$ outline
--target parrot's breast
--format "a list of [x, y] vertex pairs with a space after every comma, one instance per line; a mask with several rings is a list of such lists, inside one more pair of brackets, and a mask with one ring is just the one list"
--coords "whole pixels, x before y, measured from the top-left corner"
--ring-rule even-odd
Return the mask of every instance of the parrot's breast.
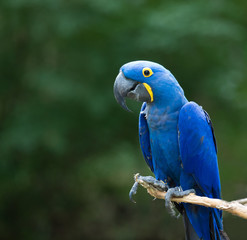
[[167, 111], [167, 109], [160, 109], [156, 108], [152, 109], [148, 109], [147, 119], [150, 135], [151, 150], [152, 154], [154, 170], [155, 177], [160, 180], [167, 181], [170, 186], [171, 187], [180, 185], [180, 181], [181, 165], [179, 155], [178, 135], [178, 131], [177, 127], [178, 121], [179, 111], [171, 112]]

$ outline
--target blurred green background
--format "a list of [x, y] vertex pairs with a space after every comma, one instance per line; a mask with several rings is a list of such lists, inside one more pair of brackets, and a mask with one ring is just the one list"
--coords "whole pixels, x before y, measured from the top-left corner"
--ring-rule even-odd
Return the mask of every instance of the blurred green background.
[[[139, 103], [127, 102], [135, 114], [127, 113], [117, 105], [112, 92], [113, 83], [121, 65], [132, 60], [144, 59], [158, 62], [171, 70], [184, 89], [188, 99], [196, 101], [207, 110], [213, 121], [218, 142], [219, 162], [223, 199], [230, 200], [247, 197], [247, 54], [247, 2], [243, 0], [192, 1], [130, 0], [9, 0], [0, 2], [0, 210], [0, 239], [70, 240], [85, 239], [184, 239], [182, 219], [171, 218], [166, 211], [163, 201], [155, 201], [141, 188], [136, 196], [137, 204], [132, 204], [128, 199], [128, 192], [133, 182], [133, 174], [139, 172], [144, 175], [151, 175], [140, 151], [138, 140], [138, 119]], [[224, 218], [225, 230], [232, 239], [246, 239], [246, 221], [225, 213]]]

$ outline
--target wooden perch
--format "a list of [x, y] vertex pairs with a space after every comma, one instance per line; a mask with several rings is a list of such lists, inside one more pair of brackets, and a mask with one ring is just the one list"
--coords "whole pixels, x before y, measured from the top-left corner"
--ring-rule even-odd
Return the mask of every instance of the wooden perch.
[[[208, 207], [220, 209], [242, 218], [247, 219], [247, 198], [233, 201], [229, 202], [219, 199], [216, 199], [198, 196], [193, 193], [183, 197], [172, 197], [171, 201], [180, 203], [181, 202], [194, 204], [203, 206]], [[137, 174], [135, 176], [135, 181], [137, 182], [145, 188], [146, 188], [148, 193], [152, 196], [159, 199], [165, 199], [166, 192], [161, 191], [157, 189], [152, 185], [139, 178], [137, 178], [141, 175]]]

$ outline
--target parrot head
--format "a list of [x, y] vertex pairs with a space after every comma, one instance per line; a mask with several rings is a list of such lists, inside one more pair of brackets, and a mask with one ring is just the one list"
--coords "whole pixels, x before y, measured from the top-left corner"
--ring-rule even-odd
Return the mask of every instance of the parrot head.
[[180, 96], [185, 96], [182, 89], [175, 78], [170, 72], [160, 64], [148, 61], [134, 61], [126, 64], [122, 66], [114, 84], [114, 95], [117, 101], [125, 110], [130, 111], [127, 106], [125, 100], [126, 97], [138, 101], [150, 103], [160, 103], [169, 102], [171, 99], [176, 100], [177, 93]]

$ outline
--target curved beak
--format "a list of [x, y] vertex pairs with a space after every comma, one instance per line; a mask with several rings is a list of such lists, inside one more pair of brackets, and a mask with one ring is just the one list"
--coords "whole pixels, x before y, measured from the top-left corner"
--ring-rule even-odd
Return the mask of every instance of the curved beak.
[[[143, 84], [133, 80], [127, 79], [125, 77], [122, 71], [120, 71], [114, 83], [114, 87], [113, 89], [115, 98], [120, 105], [120, 106], [124, 108], [125, 110], [130, 111], [126, 104], [125, 99], [127, 97], [133, 99], [137, 101], [146, 102], [152, 102], [152, 95], [150, 94], [151, 88], [147, 84]], [[147, 85], [150, 88], [150, 89], [147, 89]]]

